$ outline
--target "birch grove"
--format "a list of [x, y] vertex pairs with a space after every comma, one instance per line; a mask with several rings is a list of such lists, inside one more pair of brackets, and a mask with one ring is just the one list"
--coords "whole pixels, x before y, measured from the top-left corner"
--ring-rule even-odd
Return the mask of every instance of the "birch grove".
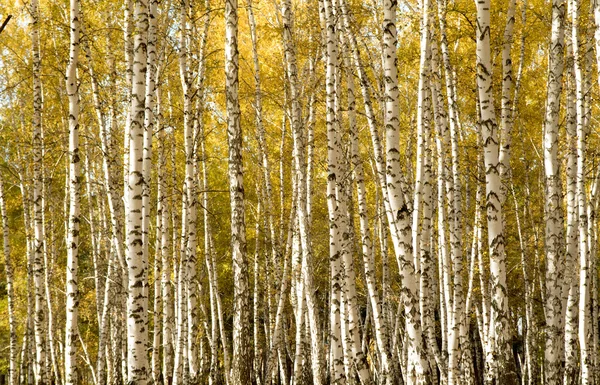
[[0, 384], [166, 384], [255, 385], [600, 384], [600, 326], [597, 216], [600, 182], [597, 123], [600, 64], [600, 4], [589, 0], [409, 0], [405, 1], [293, 0], [126, 0], [0, 1], [0, 214], [2, 234], [0, 285]]

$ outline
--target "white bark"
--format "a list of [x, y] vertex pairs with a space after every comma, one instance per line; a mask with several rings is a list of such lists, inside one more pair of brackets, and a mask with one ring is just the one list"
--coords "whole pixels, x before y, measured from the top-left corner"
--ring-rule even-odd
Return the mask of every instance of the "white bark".
[[565, 269], [563, 291], [563, 302], [565, 307], [564, 330], [564, 343], [565, 365], [563, 380], [563, 385], [570, 385], [578, 382], [579, 371], [577, 326], [579, 291], [578, 246], [578, 219], [577, 186], [577, 119], [576, 96], [572, 49], [572, 42], [567, 33], [567, 64], [566, 95], [566, 139], [567, 143], [566, 166], [566, 210], [567, 214], [566, 225]]
[[[385, 91], [386, 170], [386, 178], [385, 183], [381, 183], [382, 187], [386, 192], [389, 205], [386, 209], [401, 280], [404, 286], [402, 299], [406, 321], [407, 347], [407, 369], [403, 371], [406, 375], [406, 381], [408, 385], [425, 383], [429, 368], [426, 361], [418, 312], [418, 276], [413, 263], [411, 236], [411, 226], [408, 205], [403, 195], [403, 183], [400, 166], [400, 137], [398, 73], [396, 66], [397, 59], [396, 2], [385, 0], [384, 3], [383, 38]], [[379, 157], [376, 149], [376, 158]]]
[[148, 0], [147, 60], [147, 64], [145, 84], [145, 102], [143, 128], [143, 166], [142, 206], [143, 218], [142, 233], [144, 248], [144, 254], [148, 256], [149, 240], [150, 210], [150, 185], [152, 153], [152, 140], [154, 132], [155, 117], [154, 113], [155, 103], [157, 63], [157, 54], [156, 50], [157, 42], [157, 34], [158, 0]]
[[[260, 70], [256, 26], [252, 1], [248, 0], [247, 5], [248, 25], [249, 23], [252, 46], [252, 50], [255, 87], [254, 99], [255, 123], [259, 150], [258, 151], [259, 164], [262, 166], [262, 181], [263, 188], [257, 192], [258, 199], [264, 199], [268, 202], [272, 202], [272, 187], [270, 177], [270, 165], [265, 142], [265, 131], [263, 123], [262, 90], [261, 92]], [[255, 256], [254, 309], [254, 345], [255, 343], [254, 365], [255, 377], [258, 385], [262, 384], [266, 366], [264, 348], [259, 346], [259, 324], [258, 324], [260, 308], [259, 293], [259, 250], [258, 234], [261, 227], [257, 219], [256, 229], [257, 233], [257, 240]], [[265, 222], [268, 227], [269, 232], [265, 240], [270, 241], [271, 249], [271, 259], [277, 254], [277, 245], [275, 237], [275, 231], [271, 205], [266, 203], [264, 210]], [[265, 337], [265, 345], [270, 342]], [[264, 263], [268, 263], [268, 256]], [[268, 323], [269, 322], [265, 322], [265, 327]]]
[[[186, 247], [182, 247], [182, 268], [184, 273], [182, 283], [184, 287], [186, 299], [186, 313], [181, 314], [187, 318], [187, 327], [186, 346], [190, 380], [194, 381], [198, 371], [198, 349], [196, 341], [196, 335], [198, 331], [197, 308], [196, 257], [197, 237], [197, 199], [196, 176], [197, 172], [196, 161], [196, 149], [194, 127], [196, 119], [192, 110], [194, 94], [200, 91], [193, 86], [194, 72], [191, 68], [189, 42], [192, 25], [190, 20], [192, 16], [192, 4], [188, 1], [183, 1], [181, 8], [180, 69], [180, 73], [184, 99], [183, 103], [185, 170], [185, 176], [183, 190], [185, 196], [182, 217], [185, 217], [186, 222], [184, 238]], [[203, 58], [201, 58], [201, 67]]]
[[8, 376], [8, 385], [16, 385], [18, 380], [17, 373], [17, 338], [15, 310], [14, 279], [9, 228], [8, 215], [6, 205], [6, 198], [3, 178], [0, 174], [0, 213], [2, 221], [3, 247], [3, 251], [5, 264], [6, 284], [8, 314], [9, 334]]
[[44, 295], [44, 247], [42, 209], [42, 153], [43, 142], [42, 135], [42, 93], [40, 73], [41, 62], [40, 57], [39, 16], [39, 0], [32, 0], [30, 4], [31, 10], [31, 30], [33, 57], [33, 184], [33, 225], [34, 229], [33, 248], [33, 266], [32, 264], [35, 298], [34, 332], [35, 340], [35, 364], [34, 368], [36, 385], [45, 384], [48, 380], [46, 370], [46, 315], [46, 305]]
[[564, 3], [559, 0], [553, 2], [551, 48], [549, 63], [548, 91], [544, 127], [544, 154], [546, 218], [545, 241], [546, 263], [546, 296], [545, 309], [547, 332], [545, 355], [545, 380], [550, 384], [557, 384], [562, 380], [561, 363], [563, 355], [562, 332], [562, 295], [561, 291], [563, 263], [561, 256], [561, 249], [563, 241], [562, 200], [562, 189], [560, 175], [560, 164], [558, 160], [558, 135], [560, 104], [564, 63], [564, 32], [563, 28], [564, 14]]
[[292, 103], [291, 126], [294, 142], [294, 152], [296, 159], [295, 175], [297, 186], [297, 216], [302, 255], [302, 270], [303, 288], [306, 298], [298, 301], [306, 303], [309, 324], [311, 333], [312, 366], [313, 380], [315, 384], [322, 384], [324, 371], [322, 361], [321, 332], [318, 319], [318, 312], [313, 281], [312, 245], [309, 232], [310, 222], [307, 199], [309, 193], [307, 181], [306, 140], [304, 136], [304, 131], [300, 101], [300, 95], [295, 48], [293, 41], [293, 19], [291, 0], [284, 0], [282, 12], [283, 20], [283, 33], [286, 69], [290, 87], [290, 98]]
[[225, 60], [227, 115], [227, 125], [229, 156], [228, 171], [231, 211], [231, 249], [233, 262], [234, 282], [233, 355], [231, 381], [235, 384], [245, 384], [251, 382], [252, 361], [250, 352], [249, 313], [249, 295], [248, 274], [246, 250], [246, 240], [243, 166], [242, 161], [242, 131], [240, 125], [240, 109], [238, 91], [239, 87], [238, 78], [239, 65], [238, 60], [238, 0], [226, 0], [225, 7], [226, 34], [225, 39]]
[[330, 319], [329, 344], [330, 348], [330, 375], [332, 384], [345, 384], [346, 380], [345, 375], [343, 357], [341, 321], [342, 279], [341, 252], [339, 245], [341, 235], [339, 227], [341, 214], [338, 210], [338, 201], [336, 190], [338, 183], [338, 178], [343, 178], [339, 173], [340, 144], [339, 139], [339, 124], [337, 116], [336, 97], [336, 74], [338, 66], [338, 46], [334, 10], [334, 6], [331, 0], [324, 0], [324, 5], [326, 25], [325, 39], [326, 49], [326, 113], [327, 147], [327, 200], [329, 223], [329, 246], [330, 276], [331, 280], [330, 287], [329, 315]]
[[[173, 381], [173, 385], [187, 384], [189, 380], [189, 369], [187, 361], [187, 339], [188, 335], [187, 330], [187, 293], [186, 293], [188, 274], [186, 263], [187, 228], [189, 223], [187, 219], [188, 214], [187, 205], [187, 193], [184, 192], [181, 196], [182, 200], [181, 207], [181, 234], [179, 246], [174, 243], [174, 248], [179, 247], [179, 260], [177, 264], [176, 285], [175, 320], [176, 330], [174, 366]], [[174, 241], [177, 238], [173, 237]]]
[[[445, 186], [449, 177], [448, 173], [446, 156], [450, 139], [448, 129], [448, 122], [444, 104], [444, 99], [441, 91], [439, 59], [437, 44], [433, 42], [431, 48], [431, 97], [437, 134], [436, 139], [437, 161], [437, 200], [438, 222], [438, 253], [443, 261], [447, 261], [446, 231], [445, 227], [446, 219], [445, 200]], [[423, 331], [427, 340], [427, 347], [434, 357], [440, 371], [442, 382], [446, 381], [445, 376], [449, 374], [445, 361], [441, 355], [437, 345], [434, 315], [435, 297], [435, 261], [430, 250], [421, 263], [421, 289], [420, 296]], [[439, 298], [440, 302], [446, 304], [450, 303], [450, 288], [445, 287], [449, 275], [447, 269], [442, 268], [441, 274], [442, 278], [438, 284], [445, 295]], [[446, 336], [446, 330], [447, 322], [443, 319], [441, 323], [442, 335]], [[455, 371], [458, 369], [455, 362]]]
[[65, 364], [65, 384], [70, 385], [78, 383], [77, 372], [77, 352], [76, 345], [79, 339], [78, 328], [79, 297], [78, 280], [79, 225], [80, 221], [80, 167], [79, 134], [79, 87], [77, 73], [77, 67], [79, 58], [80, 20], [79, 0], [70, 0], [70, 57], [66, 77], [66, 88], [69, 101], [69, 214], [67, 248], [66, 291], [66, 331], [64, 360]]
[[[372, 312], [376, 341], [379, 354], [380, 364], [379, 382], [384, 385], [393, 380], [390, 370], [389, 346], [387, 332], [387, 322], [383, 316], [381, 300], [377, 288], [375, 265], [375, 255], [372, 242], [367, 205], [365, 181], [363, 162], [360, 156], [359, 145], [359, 138], [356, 117], [355, 92], [354, 78], [351, 70], [352, 66], [347, 54], [344, 58], [344, 63], [347, 69], [348, 105], [348, 116], [351, 144], [351, 157], [353, 168], [353, 175], [357, 190], [358, 210], [360, 221], [360, 228], [363, 263], [370, 307]], [[340, 1], [344, 24], [344, 32], [348, 37], [352, 33], [347, 22], [347, 13], [345, 1]]]
[[161, 235], [160, 239], [161, 277], [162, 318], [161, 322], [162, 328], [161, 334], [162, 338], [162, 372], [163, 380], [167, 383], [172, 383], [173, 363], [173, 342], [172, 338], [173, 332], [173, 298], [171, 278], [172, 264], [170, 250], [171, 240], [169, 228], [171, 206], [167, 197], [168, 191], [168, 186], [166, 174], [167, 159], [166, 158], [166, 134], [164, 128], [161, 127], [162, 121], [162, 94], [159, 87], [156, 94], [157, 98], [157, 125], [159, 129], [157, 177], [158, 186], [157, 191], [157, 201], [159, 202], [160, 224]]
[[579, 317], [578, 335], [580, 351], [580, 381], [581, 385], [593, 384], [593, 368], [592, 357], [593, 353], [590, 348], [591, 342], [590, 285], [590, 249], [588, 243], [588, 203], [586, 193], [585, 156], [587, 140], [587, 134], [585, 124], [585, 101], [584, 76], [583, 72], [584, 58], [580, 51], [582, 44], [579, 32], [579, 11], [580, 4], [579, 0], [573, 0], [571, 10], [572, 32], [572, 39], [576, 93], [576, 117], [577, 149], [576, 194], [579, 220], [578, 224], [579, 242]]
[[[148, 0], [147, 63], [145, 85], [145, 101], [143, 126], [142, 195], [142, 235], [143, 253], [147, 261], [149, 257], [150, 231], [150, 194], [152, 159], [152, 143], [155, 121], [154, 111], [156, 87], [157, 57], [156, 47], [157, 43], [157, 22], [158, 0]], [[154, 278], [155, 282], [153, 319], [154, 325], [153, 342], [160, 341], [160, 333], [156, 333], [160, 328], [160, 324], [157, 320], [159, 312], [155, 307], [160, 307], [160, 291], [157, 276], [159, 272], [159, 265], [155, 258], [154, 265]], [[158, 380], [158, 345], [154, 343], [148, 346], [153, 348], [152, 352], [151, 367], [147, 370], [156, 384]], [[145, 293], [148, 298], [148, 286]], [[145, 328], [149, 329], [149, 322]], [[159, 255], [155, 250], [155, 256]]]
[[490, 0], [477, 0], [477, 58], [478, 76], [477, 80], [481, 119], [481, 131], [483, 146], [486, 181], [486, 189], [488, 233], [488, 243], [490, 259], [491, 297], [492, 321], [489, 326], [491, 330], [487, 338], [494, 338], [493, 354], [497, 357], [494, 361], [487, 361], [485, 365], [490, 365], [486, 375], [489, 382], [494, 378], [501, 383], [508, 381], [516, 381], [514, 363], [509, 335], [508, 312], [508, 300], [506, 288], [506, 258], [504, 244], [503, 207], [500, 200], [501, 192], [501, 182], [499, 172], [499, 144], [492, 86], [492, 71], [490, 45]]
[[132, 95], [130, 110], [128, 183], [126, 194], [126, 243], [127, 249], [126, 258], [128, 270], [127, 313], [127, 349], [128, 382], [134, 382], [139, 385], [146, 385], [148, 378], [148, 358], [146, 352], [148, 337], [147, 320], [148, 298], [148, 279], [147, 275], [148, 261], [143, 241], [143, 216], [142, 205], [143, 183], [143, 139], [144, 121], [147, 56], [148, 6], [147, 0], [135, 0], [134, 15], [135, 29], [133, 53], [133, 76], [131, 85]]
[[159, 383], [161, 374], [160, 370], [161, 364], [160, 359], [162, 322], [162, 296], [161, 283], [162, 271], [161, 256], [162, 252], [161, 247], [161, 241], [163, 232], [161, 220], [164, 200], [157, 200], [156, 229], [155, 249], [154, 258], [154, 290], [153, 313], [152, 319], [153, 321], [153, 339], [151, 347], [151, 372], [153, 383]]
[[412, 240], [415, 269], [420, 272], [420, 232], [419, 226], [421, 218], [421, 208], [423, 200], [423, 178], [425, 157], [424, 153], [426, 150], [424, 144], [427, 139], [425, 133], [427, 122], [424, 116], [428, 113], [426, 105], [427, 100], [430, 96], [429, 83], [429, 75], [431, 66], [430, 31], [429, 15], [430, 11], [430, 0], [423, 0], [422, 5], [420, 25], [420, 50], [419, 77], [417, 99], [417, 140], [415, 176], [414, 182], [412, 212]]
[[[514, 124], [513, 114], [514, 110], [512, 105], [513, 101], [512, 93], [514, 88], [512, 58], [511, 51], [513, 41], [515, 18], [516, 4], [516, 0], [509, 0], [506, 19], [506, 23], [503, 37], [502, 58], [501, 122], [501, 130], [500, 137], [501, 143], [499, 152], [500, 176], [504, 181], [510, 172], [510, 161], [512, 138], [512, 131]], [[506, 200], [506, 189], [503, 184], [502, 193], [500, 199], [503, 204]]]
[[[124, 46], [124, 59], [126, 67], [125, 72], [126, 106], [130, 106], [132, 101], [132, 91], [130, 86], [133, 81], [134, 44], [134, 37], [133, 33], [134, 27], [134, 0], [124, 0], [124, 26], [123, 30]], [[127, 108], [123, 142], [124, 143], [123, 164], [123, 179], [124, 195], [127, 195], [129, 173], [130, 139], [131, 120], [132, 120], [130, 108]], [[126, 213], [129, 211], [128, 206], [129, 203], [127, 199], [123, 199], [123, 205]]]

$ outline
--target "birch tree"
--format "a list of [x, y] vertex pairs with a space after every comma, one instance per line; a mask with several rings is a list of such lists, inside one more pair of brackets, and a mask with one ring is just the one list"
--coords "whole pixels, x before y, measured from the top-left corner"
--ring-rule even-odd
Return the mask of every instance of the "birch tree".
[[585, 161], [585, 156], [587, 140], [587, 132], [584, 121], [585, 117], [584, 77], [583, 68], [584, 58], [580, 51], [581, 46], [579, 18], [580, 4], [578, 0], [573, 0], [571, 10], [573, 58], [573, 65], [575, 77], [576, 99], [576, 126], [577, 140], [576, 149], [577, 153], [576, 180], [576, 194], [579, 220], [578, 224], [579, 244], [579, 316], [578, 336], [580, 352], [580, 381], [582, 385], [594, 383], [593, 364], [592, 360], [593, 352], [590, 351], [591, 333], [590, 295], [591, 295], [590, 285], [588, 231], [588, 203], [586, 190]]
[[231, 212], [231, 247], [234, 275], [234, 309], [233, 332], [233, 350], [231, 379], [233, 383], [249, 383], [251, 379], [251, 372], [252, 366], [250, 350], [249, 315], [249, 295], [248, 272], [246, 250], [244, 187], [242, 156], [242, 131], [240, 125], [240, 111], [238, 91], [239, 87], [238, 78], [239, 65], [238, 38], [238, 5], [237, 0], [226, 0], [225, 7], [226, 33], [225, 38], [225, 68], [226, 80], [225, 87], [226, 97], [228, 146], [229, 150], [228, 172]]
[[307, 182], [306, 140], [304, 136], [304, 131], [300, 101], [297, 67], [297, 62], [293, 40], [293, 18], [291, 0], [284, 0], [282, 9], [283, 27], [284, 51], [287, 68], [287, 73], [290, 84], [290, 96], [292, 104], [292, 119], [291, 124], [294, 141], [294, 150], [296, 167], [295, 176], [297, 184], [297, 213], [299, 232], [302, 254], [302, 276], [307, 309], [312, 351], [312, 371], [314, 384], [321, 384], [323, 380], [322, 356], [320, 336], [321, 332], [317, 315], [317, 306], [314, 294], [312, 259], [312, 246], [309, 232], [310, 220], [307, 198], [310, 193]]
[[148, 360], [146, 349], [148, 336], [147, 323], [147, 313], [148, 305], [147, 288], [148, 284], [147, 271], [148, 262], [143, 241], [143, 213], [142, 209], [143, 167], [143, 143], [145, 100], [145, 75], [147, 68], [148, 5], [146, 0], [136, 0], [134, 6], [135, 31], [133, 52], [133, 76], [131, 86], [131, 96], [129, 134], [129, 161], [126, 197], [126, 258], [128, 270], [127, 321], [127, 362], [128, 370], [127, 374], [128, 382], [145, 385], [148, 380]]
[[561, 284], [563, 265], [560, 255], [563, 235], [563, 227], [561, 203], [563, 198], [558, 158], [558, 130], [564, 61], [564, 35], [563, 28], [565, 7], [562, 1], [552, 3], [552, 26], [551, 47], [549, 63], [548, 93], [546, 103], [546, 114], [544, 126], [544, 156], [546, 207], [545, 249], [546, 253], [546, 307], [545, 311], [547, 328], [547, 335], [545, 351], [546, 379], [549, 383], [560, 383], [561, 377], [562, 345], [561, 341], [562, 327], [562, 311]]
[[404, 286], [402, 299], [406, 321], [406, 327], [408, 350], [408, 359], [406, 373], [406, 383], [411, 384], [417, 384], [424, 383], [428, 370], [428, 366], [423, 359], [425, 355], [422, 338], [419, 316], [417, 312], [418, 306], [418, 289], [415, 268], [412, 260], [411, 223], [408, 206], [404, 196], [403, 181], [400, 168], [399, 133], [400, 128], [399, 115], [399, 98], [396, 49], [397, 43], [396, 18], [396, 11], [397, 3], [393, 1], [384, 1], [383, 28], [383, 44], [385, 88], [385, 108], [384, 112], [386, 140], [386, 181], [382, 186], [389, 202], [389, 208], [386, 209], [401, 280]]
[[5, 263], [6, 287], [8, 307], [9, 337], [9, 350], [8, 385], [16, 385], [18, 380], [17, 373], [17, 336], [15, 310], [14, 277], [10, 238], [10, 233], [3, 176], [0, 175], [0, 214], [2, 218], [3, 250]]
[[[567, 214], [566, 223], [565, 271], [564, 275], [563, 298], [566, 296], [564, 327], [564, 343], [565, 365], [563, 380], [563, 384], [571, 384], [578, 380], [577, 323], [579, 294], [578, 251], [578, 226], [577, 183], [576, 177], [577, 165], [577, 118], [575, 80], [574, 76], [572, 43], [570, 34], [566, 33], [567, 56], [566, 67], [566, 135], [567, 139], [566, 182], [566, 210]], [[568, 10], [566, 14], [570, 14], [571, 2], [568, 2]]]
[[[0, 307], [9, 311], [0, 323], [5, 335], [0, 361], [10, 383], [179, 384], [428, 384], [597, 383], [599, 362], [597, 250], [598, 162], [595, 112], [594, 49], [599, 50], [599, 7], [588, 2], [555, 0], [535, 19], [525, 14], [540, 7], [539, 1], [492, 3], [488, 1], [350, 2], [344, 0], [245, 2], [239, 14], [236, 0], [228, 0], [222, 10], [211, 2], [137, 0], [86, 3], [82, 13], [77, 0], [61, 5], [32, 0], [25, 9], [15, 3], [3, 7], [17, 20], [1, 23], [0, 78], [0, 208], [5, 242]], [[546, 67], [548, 79], [541, 88], [539, 75]]]
[[70, 0], [70, 55], [66, 78], [66, 87], [69, 100], [69, 218], [67, 250], [66, 293], [67, 298], [66, 305], [65, 373], [65, 382], [69, 385], [77, 383], [77, 354], [76, 345], [79, 339], [78, 330], [79, 297], [78, 282], [78, 264], [80, 209], [80, 166], [79, 143], [79, 99], [77, 69], [80, 47], [80, 13], [79, 0]]
[[[389, 351], [387, 328], [387, 323], [382, 314], [381, 300], [376, 285], [375, 258], [369, 223], [369, 215], [367, 207], [365, 181], [363, 162], [360, 156], [359, 147], [359, 138], [356, 119], [355, 87], [351, 64], [349, 57], [345, 55], [344, 60], [347, 73], [348, 113], [349, 133], [351, 141], [351, 157], [353, 168], [353, 176], [357, 189], [358, 211], [360, 222], [361, 245], [362, 249], [365, 277], [375, 330], [376, 341], [379, 353], [381, 366], [380, 383], [385, 384], [392, 380], [393, 376], [390, 372]], [[346, 4], [341, 1], [341, 9], [344, 27], [343, 32], [353, 40], [353, 37], [348, 25]]]
[[35, 309], [34, 324], [35, 346], [35, 384], [45, 384], [47, 380], [46, 365], [46, 349], [45, 345], [46, 325], [43, 282], [44, 274], [44, 257], [43, 252], [44, 246], [42, 212], [42, 186], [43, 182], [41, 169], [43, 141], [42, 136], [42, 88], [40, 74], [41, 62], [40, 58], [39, 15], [39, 4], [38, 0], [34, 0], [30, 3], [31, 23], [31, 30], [33, 57], [33, 165], [33, 217], [34, 239], [33, 277], [35, 292]]
[[487, 216], [488, 232], [488, 243], [490, 259], [491, 297], [491, 318], [489, 338], [494, 338], [493, 351], [499, 357], [497, 362], [485, 362], [489, 367], [486, 374], [488, 382], [495, 378], [497, 382], [515, 381], [514, 364], [509, 336], [508, 321], [508, 299], [506, 293], [506, 258], [504, 244], [504, 233], [502, 204], [499, 198], [501, 194], [501, 182], [499, 174], [499, 144], [492, 87], [492, 73], [490, 43], [490, 2], [485, 0], [477, 1], [477, 61], [478, 75], [477, 82], [481, 119], [481, 133], [483, 142], [486, 182]]

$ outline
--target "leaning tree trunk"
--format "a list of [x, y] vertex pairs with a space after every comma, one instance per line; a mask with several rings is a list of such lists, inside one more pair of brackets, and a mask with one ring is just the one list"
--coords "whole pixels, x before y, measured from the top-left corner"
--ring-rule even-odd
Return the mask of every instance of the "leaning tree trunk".
[[[446, 156], [448, 150], [450, 138], [447, 115], [444, 106], [444, 97], [441, 90], [439, 55], [437, 45], [434, 41], [431, 48], [431, 97], [436, 129], [437, 173], [437, 200], [438, 222], [438, 252], [442, 260], [447, 259], [447, 246], [445, 226], [440, 224], [446, 223], [445, 196], [445, 186], [450, 178]], [[421, 290], [427, 293], [420, 293], [421, 299], [421, 319], [424, 333], [428, 343], [428, 348], [434, 357], [441, 374], [441, 383], [445, 383], [446, 369], [446, 363], [439, 350], [436, 338], [436, 333], [434, 313], [435, 299], [435, 260], [431, 252], [425, 255], [425, 259], [421, 261]], [[444, 290], [444, 296], [440, 296], [440, 301], [447, 303], [451, 300], [449, 290]], [[442, 268], [442, 277], [448, 277], [449, 273]], [[443, 331], [448, 321], [442, 321]], [[443, 286], [441, 279], [438, 284], [441, 290]]]

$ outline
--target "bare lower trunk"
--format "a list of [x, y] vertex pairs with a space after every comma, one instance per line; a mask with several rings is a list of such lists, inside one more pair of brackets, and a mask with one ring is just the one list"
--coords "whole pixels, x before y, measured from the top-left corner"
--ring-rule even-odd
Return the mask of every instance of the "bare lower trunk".
[[231, 249], [232, 253], [234, 282], [233, 355], [231, 379], [234, 384], [245, 384], [251, 382], [252, 358], [250, 353], [249, 310], [249, 295], [248, 272], [246, 250], [245, 204], [244, 189], [244, 174], [242, 162], [242, 131], [240, 127], [240, 109], [238, 93], [238, 72], [239, 68], [238, 57], [238, 7], [237, 0], [227, 0], [225, 4], [226, 33], [225, 42], [225, 64], [227, 111], [227, 125], [229, 156], [228, 171], [231, 211]]
[[9, 334], [8, 377], [8, 385], [16, 385], [18, 380], [17, 375], [17, 337], [15, 313], [15, 301], [13, 281], [13, 268], [11, 254], [11, 249], [8, 216], [6, 206], [6, 197], [4, 187], [3, 175], [0, 175], [0, 213], [2, 220], [3, 248], [3, 252], [5, 260], [6, 287], [8, 312]]
[[409, 212], [409, 202], [405, 201], [404, 192], [406, 186], [404, 182], [400, 165], [400, 138], [398, 72], [396, 66], [397, 59], [396, 2], [392, 1], [384, 1], [383, 40], [385, 88], [386, 166], [386, 176], [384, 184], [380, 182], [382, 189], [386, 190], [388, 205], [386, 209], [401, 280], [403, 284], [403, 297], [404, 313], [406, 321], [407, 353], [406, 381], [408, 385], [425, 383], [430, 368], [426, 362], [418, 311], [418, 274], [413, 263], [411, 232], [411, 220]]
[[49, 375], [46, 370], [46, 306], [44, 294], [44, 253], [43, 224], [42, 187], [43, 182], [42, 175], [42, 155], [43, 147], [41, 114], [42, 110], [42, 93], [40, 71], [39, 4], [38, 0], [32, 0], [30, 4], [31, 10], [31, 19], [33, 54], [33, 162], [33, 226], [34, 230], [33, 247], [34, 252], [33, 263], [33, 278], [35, 297], [34, 332], [35, 340], [35, 365], [34, 369], [36, 385], [45, 385]]
[[130, 109], [129, 148], [128, 187], [126, 194], [126, 241], [127, 249], [126, 258], [128, 270], [127, 289], [127, 348], [128, 382], [134, 382], [139, 385], [145, 385], [148, 380], [148, 360], [146, 352], [148, 337], [147, 311], [148, 307], [148, 274], [147, 270], [148, 262], [143, 241], [143, 218], [142, 205], [143, 183], [143, 142], [145, 99], [145, 75], [147, 67], [147, 49], [148, 9], [147, 0], [136, 0], [134, 18], [136, 29], [134, 40], [132, 91], [132, 98]]
[[79, 0], [70, 0], [70, 57], [66, 79], [66, 88], [69, 99], [69, 215], [67, 249], [66, 290], [66, 321], [65, 356], [65, 383], [69, 385], [78, 384], [77, 371], [77, 352], [76, 345], [79, 339], [78, 326], [79, 299], [78, 276], [79, 225], [80, 221], [80, 165], [79, 142], [79, 99], [77, 69], [79, 50], [80, 19]]
[[562, 202], [563, 198], [560, 174], [560, 164], [558, 160], [558, 137], [560, 101], [564, 63], [564, 32], [563, 28], [564, 16], [564, 4], [561, 0], [553, 2], [552, 38], [549, 66], [548, 94], [546, 103], [547, 107], [544, 126], [544, 154], [546, 218], [545, 243], [546, 261], [546, 309], [545, 309], [547, 332], [545, 351], [546, 382], [550, 384], [557, 384], [561, 381], [562, 375], [563, 346], [562, 339], [562, 296], [561, 291], [563, 264], [561, 249], [563, 242]]
[[481, 132], [483, 145], [486, 181], [486, 191], [488, 226], [488, 243], [490, 259], [491, 297], [492, 313], [489, 338], [494, 338], [493, 354], [497, 354], [497, 360], [485, 362], [490, 365], [486, 375], [489, 381], [493, 379], [499, 383], [513, 383], [517, 381], [512, 350], [508, 320], [508, 301], [506, 281], [506, 257], [504, 245], [503, 207], [500, 200], [501, 192], [501, 182], [499, 172], [499, 141], [492, 88], [492, 71], [490, 45], [490, 0], [477, 1], [477, 53], [478, 75], [477, 83], [481, 117]]

